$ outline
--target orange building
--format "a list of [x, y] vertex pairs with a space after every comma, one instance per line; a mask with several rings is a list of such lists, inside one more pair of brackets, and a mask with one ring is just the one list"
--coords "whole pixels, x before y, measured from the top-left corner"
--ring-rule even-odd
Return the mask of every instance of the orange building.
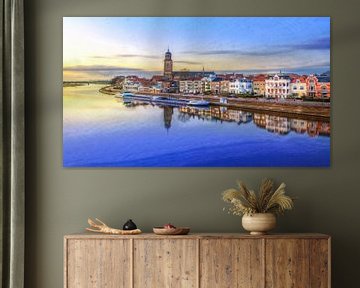
[[309, 75], [306, 80], [307, 93], [309, 97], [320, 98], [330, 98], [331, 96], [331, 86], [330, 77], [326, 75], [322, 76]]
[[331, 96], [331, 86], [330, 77], [328, 76], [318, 76], [318, 81], [316, 87], [316, 97], [319, 98], [330, 98]]
[[221, 83], [222, 79], [217, 77], [218, 78], [213, 79], [210, 83], [211, 91], [213, 94], [220, 94], [221, 92]]
[[253, 84], [253, 91], [255, 95], [260, 95], [264, 96], [265, 94], [265, 82], [266, 76], [262, 74], [258, 74], [260, 75], [256, 75], [252, 80]]
[[318, 81], [317, 77], [314, 75], [309, 75], [306, 79], [306, 85], [307, 95], [310, 97], [316, 97], [316, 89]]
[[220, 92], [223, 93], [229, 93], [229, 87], [230, 81], [228, 80], [222, 80], [220, 83]]

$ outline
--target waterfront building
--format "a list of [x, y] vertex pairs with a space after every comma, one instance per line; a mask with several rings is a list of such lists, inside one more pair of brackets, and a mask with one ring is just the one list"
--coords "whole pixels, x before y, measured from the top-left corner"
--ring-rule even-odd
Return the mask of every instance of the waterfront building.
[[253, 91], [252, 81], [248, 79], [244, 78], [240, 78], [242, 79], [237, 79], [230, 82], [229, 87], [229, 93], [236, 94], [251, 94]]
[[162, 89], [157, 87], [151, 86], [152, 87], [143, 86], [139, 86], [138, 89], [138, 91], [134, 91], [134, 92], [145, 93], [159, 93], [163, 90]]
[[229, 87], [230, 81], [228, 80], [222, 80], [220, 83], [220, 93], [223, 94], [228, 94], [229, 92]]
[[239, 81], [237, 78], [236, 80], [232, 80], [229, 85], [229, 93], [234, 94], [239, 94], [240, 84], [239, 85]]
[[317, 77], [318, 81], [316, 87], [316, 97], [319, 98], [330, 98], [331, 94], [331, 88], [330, 77], [328, 76], [319, 76]]
[[287, 98], [290, 94], [290, 80], [289, 76], [281, 74], [276, 74], [272, 76], [269, 76], [265, 81], [265, 96], [268, 98], [283, 99]]
[[305, 97], [307, 94], [307, 88], [306, 77], [304, 76], [293, 76], [292, 78], [291, 76], [290, 89], [290, 93], [292, 96], [299, 97]]
[[169, 93], [175, 93], [179, 92], [179, 85], [178, 87], [179, 82], [178, 81], [174, 81], [168, 80], [170, 81], [165, 81], [161, 82], [162, 88], [162, 92]]
[[199, 78], [195, 78], [184, 80], [180, 80], [179, 83], [179, 91], [182, 93], [187, 93], [198, 94], [203, 92], [203, 87], [202, 78], [198, 77]]
[[253, 85], [251, 80], [244, 77], [240, 79], [240, 86], [241, 92], [239, 93], [244, 94], [252, 94], [253, 92]]
[[154, 75], [150, 80], [150, 82], [155, 89], [161, 91], [163, 87], [163, 82], [167, 80], [164, 79], [164, 76], [160, 75]]
[[220, 94], [221, 90], [221, 84], [222, 78], [217, 77], [213, 79], [210, 83], [210, 85], [211, 93], [216, 94]]
[[202, 81], [202, 89], [203, 93], [210, 93], [211, 91], [211, 84], [212, 78], [210, 77], [203, 77], [201, 81]]
[[138, 81], [138, 77], [130, 76], [128, 77], [126, 77], [123, 83], [123, 90], [125, 91], [134, 92], [138, 92], [138, 90], [141, 85], [142, 84]]
[[316, 95], [316, 89], [318, 81], [318, 79], [315, 75], [311, 74], [306, 79], [306, 83], [307, 95], [310, 97], [315, 97]]
[[318, 98], [330, 98], [331, 96], [331, 89], [330, 76], [326, 74], [321, 74], [323, 75], [309, 75], [306, 80], [307, 89], [307, 93], [309, 97]]
[[173, 76], [173, 64], [172, 55], [170, 51], [169, 52], [169, 48], [165, 54], [164, 63], [164, 78], [168, 80], [172, 80]]
[[253, 91], [255, 95], [258, 95], [265, 96], [265, 82], [266, 76], [262, 74], [258, 74], [260, 75], [256, 75], [252, 80], [253, 86]]

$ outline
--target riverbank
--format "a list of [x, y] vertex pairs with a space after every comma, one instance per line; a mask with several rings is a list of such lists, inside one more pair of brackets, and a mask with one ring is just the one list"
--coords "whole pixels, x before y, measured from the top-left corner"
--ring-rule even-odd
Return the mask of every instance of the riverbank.
[[220, 102], [220, 97], [211, 95], [212, 96], [189, 95], [162, 93], [155, 94], [149, 93], [138, 93], [139, 95], [160, 96], [169, 97], [179, 99], [186, 99], [193, 100], [203, 99], [210, 102], [213, 105], [222, 106], [230, 108], [235, 108], [249, 111], [250, 112], [269, 112], [280, 113], [285, 116], [298, 117], [302, 116], [315, 118], [320, 120], [329, 121], [330, 119], [330, 103], [314, 102], [308, 102], [289, 100], [269, 100], [262, 98], [252, 99], [240, 98], [222, 98], [222, 100], [226, 99], [225, 103]]
[[103, 88], [99, 89], [99, 92], [104, 94], [111, 95], [115, 95], [121, 92], [121, 89], [117, 88], [113, 86], [109, 85], [110, 86], [101, 87]]
[[[210, 102], [213, 105], [215, 105], [246, 110], [250, 112], [267, 112], [280, 113], [286, 116], [299, 118], [303, 116], [315, 118], [320, 120], [329, 121], [330, 119], [330, 108], [331, 106], [329, 102], [304, 101], [300, 100], [288, 99], [274, 100], [276, 99], [254, 98], [240, 98], [220, 97], [216, 95], [189, 95], [170, 93], [148, 93], [145, 92], [141, 93], [133, 93], [138, 95], [159, 96], [170, 97], [174, 99], [185, 99], [194, 100], [203, 99]], [[100, 88], [99, 92], [109, 95], [116, 95], [121, 93], [121, 89], [110, 85]]]

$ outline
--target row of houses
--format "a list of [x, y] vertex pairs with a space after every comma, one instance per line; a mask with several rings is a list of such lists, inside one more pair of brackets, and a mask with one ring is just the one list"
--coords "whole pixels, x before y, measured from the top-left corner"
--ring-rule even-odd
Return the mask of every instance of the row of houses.
[[214, 74], [204, 77], [197, 75], [187, 78], [172, 79], [172, 80], [165, 79], [161, 76], [154, 76], [150, 79], [133, 76], [125, 77], [123, 81], [123, 87], [125, 91], [154, 93], [163, 92], [168, 92], [189, 94], [240, 95], [254, 95], [263, 96], [267, 98], [279, 98], [284, 99], [292, 97], [297, 97], [330, 98], [331, 94], [330, 77], [327, 73], [319, 75], [277, 74], [271, 75], [262, 74], [245, 76], [241, 74]]
[[316, 75], [310, 75], [308, 76], [304, 75], [300, 76], [295, 74], [289, 75], [276, 75], [278, 74], [267, 77], [265, 80], [265, 85], [264, 87], [265, 91], [264, 95], [268, 98], [288, 98], [292, 96], [299, 97], [327, 98], [330, 98], [331, 94], [330, 76], [328, 74]]

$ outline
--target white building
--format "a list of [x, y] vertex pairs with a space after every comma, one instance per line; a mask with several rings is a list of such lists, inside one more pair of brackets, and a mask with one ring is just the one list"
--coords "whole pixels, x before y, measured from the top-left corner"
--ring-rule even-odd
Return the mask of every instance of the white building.
[[203, 91], [203, 84], [200, 77], [199, 79], [195, 78], [193, 78], [195, 79], [180, 80], [179, 83], [179, 91], [182, 93], [191, 93], [195, 94], [202, 93]]
[[253, 88], [252, 81], [248, 79], [244, 78], [240, 79], [237, 79], [229, 82], [229, 93], [234, 94], [250, 94], [253, 92]]
[[279, 98], [284, 99], [291, 95], [290, 90], [290, 78], [287, 76], [283, 75], [279, 75], [275, 74], [277, 75], [271, 76], [265, 80], [265, 96], [268, 98]]
[[134, 92], [138, 92], [139, 90], [140, 85], [141, 87], [141, 83], [136, 81], [127, 80], [125, 79], [123, 86], [124, 91]]
[[203, 77], [201, 81], [202, 81], [202, 87], [203, 93], [210, 92], [211, 92], [211, 81], [213, 80], [208, 77]]

